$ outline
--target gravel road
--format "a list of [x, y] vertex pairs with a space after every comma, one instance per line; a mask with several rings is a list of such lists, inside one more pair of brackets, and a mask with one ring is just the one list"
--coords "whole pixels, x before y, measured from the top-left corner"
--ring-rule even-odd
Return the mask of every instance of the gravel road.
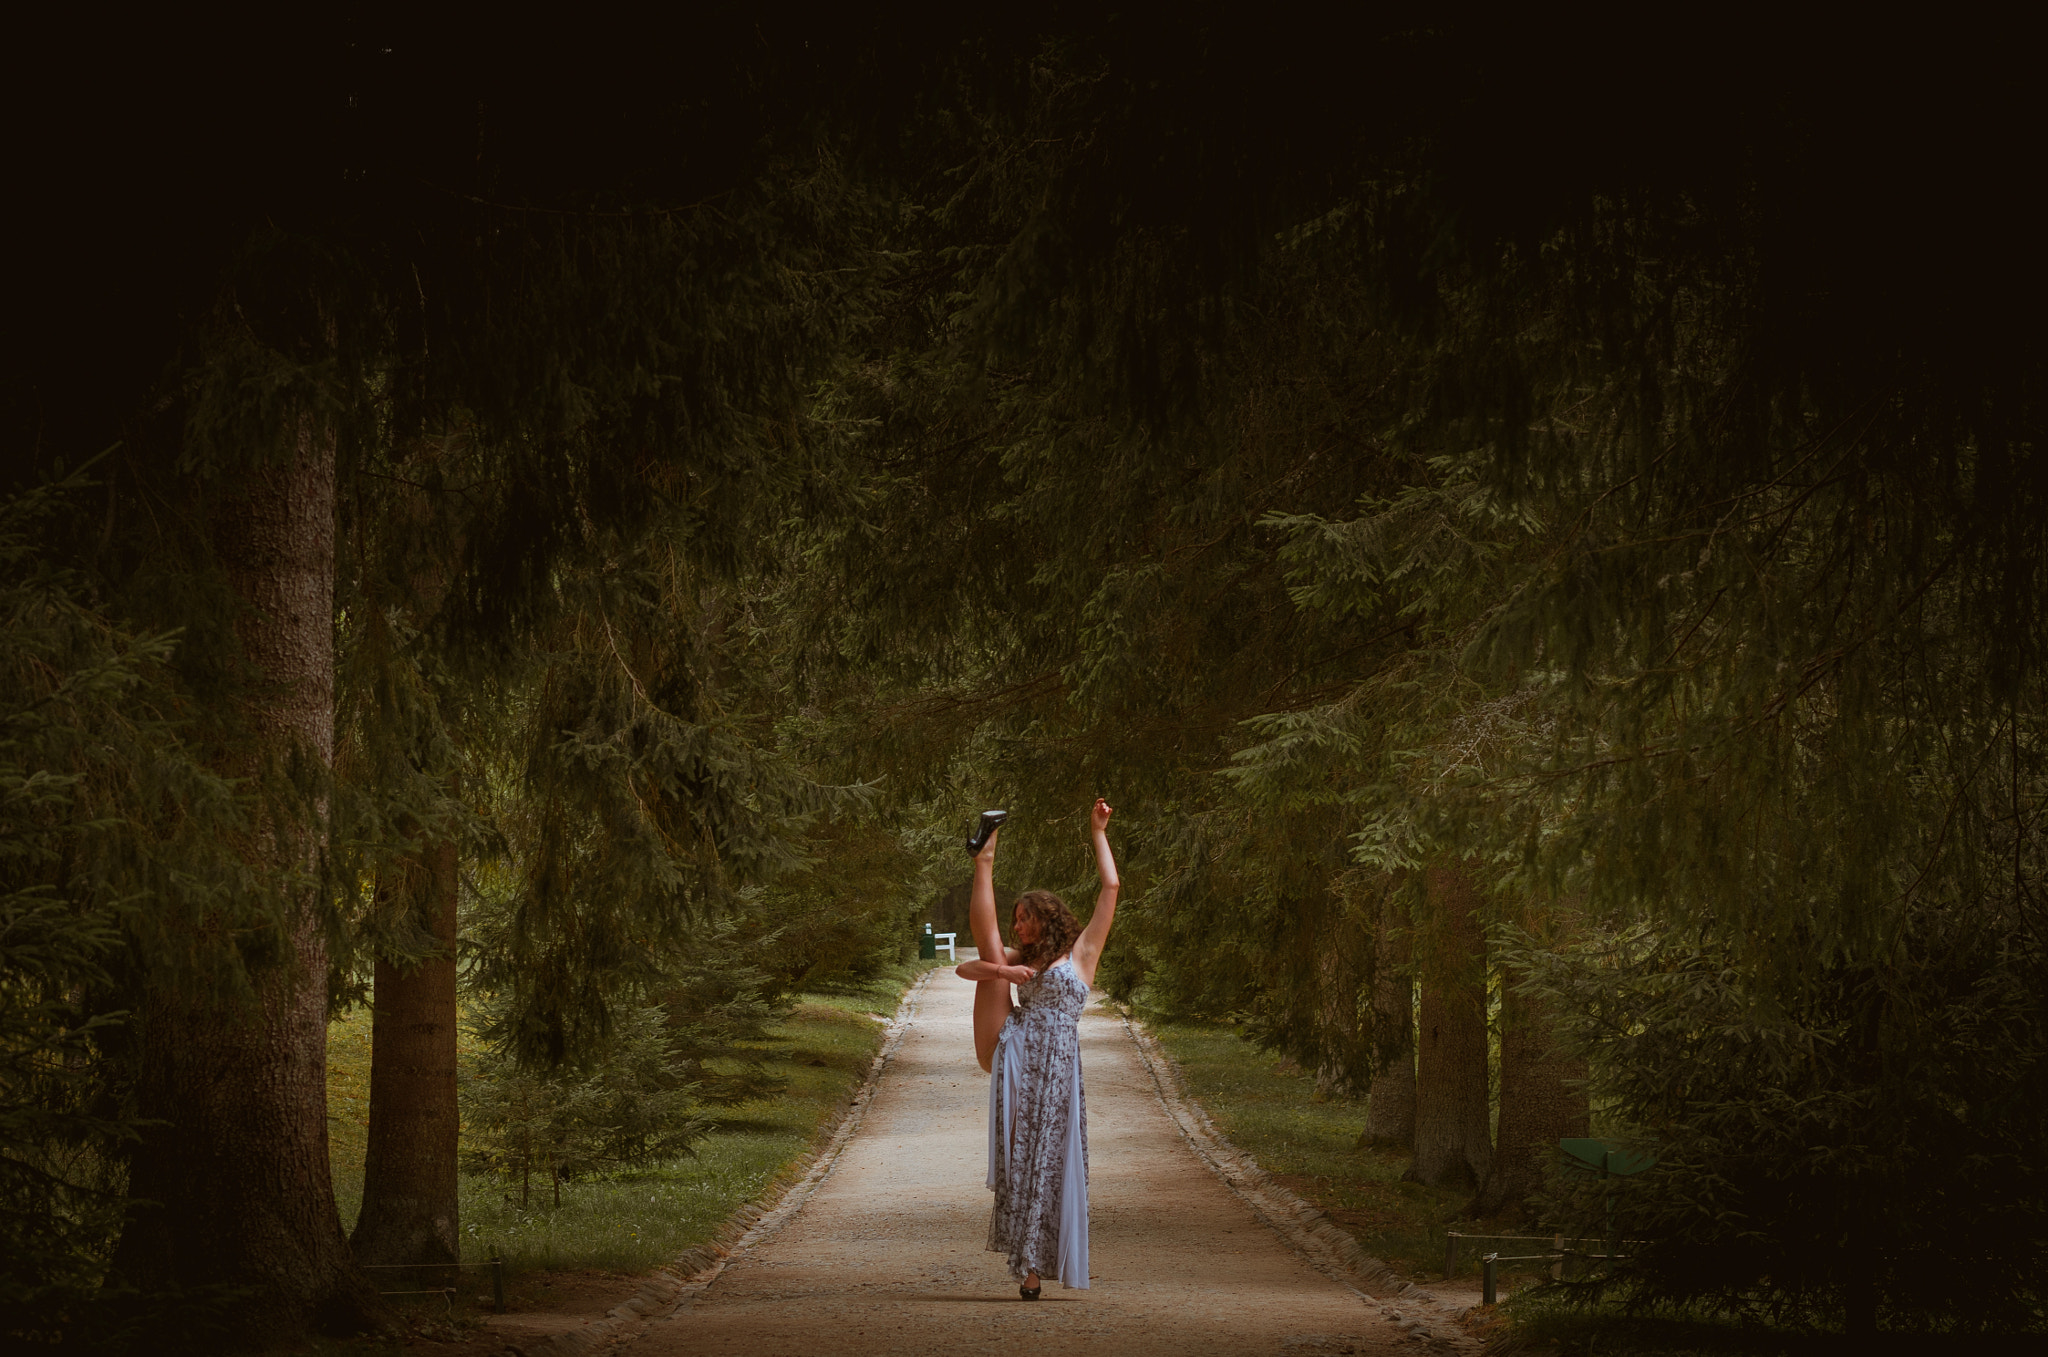
[[987, 1353], [1103, 1354], [1412, 1353], [1426, 1349], [1359, 1294], [1307, 1265], [1194, 1156], [1161, 1106], [1149, 1075], [1120, 1019], [1093, 1003], [1080, 1022], [1091, 1148], [1092, 1287], [1070, 1291], [1048, 1282], [1038, 1303], [1021, 1303], [999, 1255], [983, 1251], [990, 1197], [984, 1186], [987, 1084], [974, 1059], [970, 1027], [972, 986], [942, 971], [922, 987], [897, 1050], [852, 1138], [804, 1205], [774, 1233], [733, 1258], [713, 1283], [612, 1350], [636, 1357], [731, 1354], [753, 1357]]

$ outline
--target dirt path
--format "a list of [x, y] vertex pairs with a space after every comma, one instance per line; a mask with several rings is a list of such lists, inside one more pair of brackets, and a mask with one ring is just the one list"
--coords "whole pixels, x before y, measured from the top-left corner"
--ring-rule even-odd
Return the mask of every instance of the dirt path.
[[1152, 1081], [1120, 1019], [1092, 1004], [1080, 1023], [1090, 1125], [1093, 1286], [1071, 1292], [1049, 1282], [1039, 1303], [1021, 1303], [1000, 1256], [983, 1251], [990, 1196], [984, 1187], [987, 1084], [971, 1053], [970, 986], [940, 971], [920, 993], [899, 1047], [853, 1136], [803, 1206], [771, 1235], [734, 1257], [712, 1284], [620, 1339], [627, 1357], [932, 1354], [1026, 1351], [1068, 1354], [1412, 1353], [1424, 1348], [1355, 1290], [1311, 1268], [1195, 1158], [1158, 1100]]

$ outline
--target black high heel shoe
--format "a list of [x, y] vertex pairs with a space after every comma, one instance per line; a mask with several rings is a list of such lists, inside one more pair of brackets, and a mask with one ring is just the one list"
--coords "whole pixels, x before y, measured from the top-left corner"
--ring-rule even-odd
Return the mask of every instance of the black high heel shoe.
[[971, 857], [978, 856], [993, 834], [1006, 820], [1008, 813], [1004, 810], [988, 810], [981, 813], [976, 833], [973, 837], [966, 840], [967, 851]]
[[1025, 1287], [1019, 1284], [1020, 1299], [1026, 1301], [1037, 1301], [1040, 1297], [1042, 1282], [1040, 1287]]

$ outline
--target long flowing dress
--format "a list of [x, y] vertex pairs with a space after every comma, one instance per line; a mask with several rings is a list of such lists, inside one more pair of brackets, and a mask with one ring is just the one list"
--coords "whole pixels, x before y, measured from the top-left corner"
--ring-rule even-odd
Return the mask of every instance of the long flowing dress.
[[992, 1062], [987, 1186], [995, 1193], [986, 1248], [1006, 1255], [1012, 1276], [1022, 1282], [1032, 1270], [1077, 1290], [1089, 1286], [1086, 1119], [1077, 1025], [1089, 993], [1067, 956], [1018, 988], [1020, 1006], [1011, 1012], [1000, 1034]]

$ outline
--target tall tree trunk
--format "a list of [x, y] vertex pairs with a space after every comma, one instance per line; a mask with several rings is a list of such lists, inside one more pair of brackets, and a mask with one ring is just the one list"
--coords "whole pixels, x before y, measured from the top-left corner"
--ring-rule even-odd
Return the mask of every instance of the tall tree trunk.
[[1414, 1034], [1414, 984], [1410, 968], [1409, 921], [1398, 914], [1398, 895], [1390, 889], [1385, 896], [1375, 948], [1373, 1012], [1375, 1065], [1369, 1082], [1366, 1123], [1358, 1142], [1360, 1146], [1410, 1147], [1413, 1142], [1416, 1119], [1416, 1087]]
[[1484, 935], [1477, 915], [1478, 899], [1470, 875], [1457, 867], [1436, 867], [1427, 872], [1428, 924], [1419, 961], [1421, 991], [1417, 1040], [1417, 1080], [1414, 1158], [1407, 1178], [1432, 1185], [1475, 1188], [1486, 1178], [1492, 1159], [1485, 996]]
[[1350, 1097], [1365, 1090], [1371, 1068], [1370, 1015], [1361, 1011], [1360, 1000], [1370, 984], [1374, 919], [1362, 919], [1339, 882], [1333, 882], [1327, 902], [1333, 907], [1314, 931], [1318, 938], [1303, 949], [1313, 960], [1317, 1063], [1316, 1098]]
[[941, 893], [931, 910], [930, 917], [936, 932], [953, 932], [962, 937], [970, 936], [967, 920], [967, 906], [972, 882], [963, 882]]
[[[383, 1268], [414, 1265], [424, 1269], [407, 1286], [438, 1286], [454, 1279], [446, 1265], [459, 1261], [457, 1010], [456, 944], [459, 899], [458, 850], [455, 842], [421, 833], [418, 850], [379, 874], [379, 904], [433, 940], [434, 951], [421, 960], [401, 964], [380, 950], [374, 962], [371, 1082], [363, 1195], [351, 1242], [359, 1263]], [[381, 582], [422, 632], [440, 614], [462, 545], [462, 534], [428, 492], [415, 489], [391, 493], [382, 512], [383, 526], [403, 548], [408, 567]], [[415, 740], [410, 760], [424, 771], [436, 757], [449, 757], [461, 740], [449, 716], [457, 705], [422, 703], [409, 731], [401, 722], [383, 722], [369, 739]], [[439, 788], [450, 804], [461, 800], [461, 774], [450, 769]], [[446, 448], [429, 440], [416, 450], [426, 472]], [[431, 685], [436, 667], [425, 661], [414, 680]], [[383, 668], [386, 677], [406, 668], [396, 655]], [[382, 700], [403, 706], [394, 693]]]
[[[405, 866], [412, 879], [402, 886], [441, 951], [409, 967], [378, 957], [374, 975], [371, 1088], [363, 1197], [352, 1241], [357, 1261], [367, 1265], [446, 1265], [459, 1261], [456, 954], [455, 949], [458, 893], [456, 844], [445, 842], [427, 847]], [[444, 1269], [420, 1282], [430, 1286], [450, 1279]]]
[[1485, 1218], [1504, 1212], [1520, 1217], [1526, 1199], [1542, 1187], [1546, 1167], [1559, 1159], [1561, 1138], [1588, 1136], [1589, 1112], [1585, 1063], [1561, 1052], [1540, 1001], [1518, 993], [1511, 979], [1504, 982], [1500, 1036], [1501, 1064], [1497, 1148], [1491, 1172], [1465, 1214]]
[[[255, 1002], [240, 1004], [169, 981], [149, 981], [140, 1009], [137, 1096], [141, 1115], [158, 1120], [132, 1152], [129, 1194], [135, 1205], [113, 1261], [117, 1273], [145, 1288], [215, 1294], [227, 1302], [218, 1334], [175, 1336], [211, 1351], [295, 1339], [312, 1326], [346, 1332], [382, 1316], [380, 1301], [352, 1261], [332, 1192], [326, 1120], [327, 949], [312, 875], [320, 850], [324, 797], [300, 823], [281, 816], [252, 851], [287, 880], [280, 955], [254, 970]], [[217, 558], [247, 612], [237, 625], [243, 656], [261, 685], [244, 707], [252, 749], [230, 771], [246, 776], [295, 767], [302, 786], [323, 782], [332, 757], [335, 444], [331, 430], [306, 419], [290, 454], [241, 472], [211, 514]]]

